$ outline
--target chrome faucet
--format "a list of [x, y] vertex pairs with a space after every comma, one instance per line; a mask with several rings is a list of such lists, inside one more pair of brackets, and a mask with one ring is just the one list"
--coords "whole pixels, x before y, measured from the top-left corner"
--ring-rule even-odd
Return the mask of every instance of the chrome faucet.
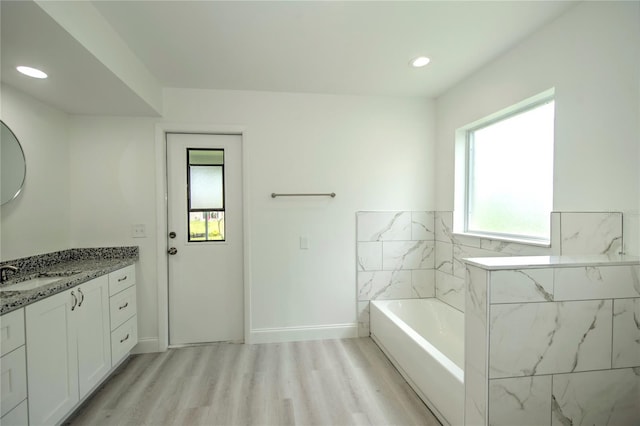
[[18, 268], [14, 266], [10, 265], [6, 265], [4, 266], [0, 266], [0, 282], [4, 282], [8, 279], [7, 272], [11, 271], [14, 275], [18, 270]]

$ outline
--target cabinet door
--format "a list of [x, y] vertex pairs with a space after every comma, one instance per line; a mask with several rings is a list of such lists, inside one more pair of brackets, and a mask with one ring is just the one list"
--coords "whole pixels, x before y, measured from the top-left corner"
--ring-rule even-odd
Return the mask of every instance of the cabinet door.
[[77, 368], [76, 329], [73, 322], [75, 300], [73, 296], [78, 296], [74, 288], [26, 306], [27, 361], [28, 402], [30, 423], [40, 425], [54, 424], [60, 421], [75, 405], [79, 401]]
[[78, 298], [78, 306], [74, 312], [75, 316], [74, 321], [77, 325], [78, 371], [80, 398], [84, 397], [92, 388], [98, 384], [109, 371], [111, 366], [109, 295], [109, 282], [107, 276], [102, 276], [76, 287]]

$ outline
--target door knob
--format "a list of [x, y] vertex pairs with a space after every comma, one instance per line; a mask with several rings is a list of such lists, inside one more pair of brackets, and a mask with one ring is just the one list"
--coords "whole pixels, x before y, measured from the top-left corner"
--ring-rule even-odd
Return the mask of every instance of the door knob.
[[177, 249], [175, 247], [171, 247], [170, 249], [169, 247], [168, 254], [173, 255], [175, 255], [177, 253]]

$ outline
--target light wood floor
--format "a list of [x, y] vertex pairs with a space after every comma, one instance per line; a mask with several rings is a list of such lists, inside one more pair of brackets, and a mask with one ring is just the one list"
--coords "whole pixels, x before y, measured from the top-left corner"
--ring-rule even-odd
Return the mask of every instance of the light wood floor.
[[167, 425], [171, 424], [188, 425], [417, 425], [434, 426], [440, 424], [370, 338], [251, 345], [229, 344], [223, 343], [170, 350], [164, 353], [132, 356], [128, 362], [80, 408], [68, 424], [75, 425]]

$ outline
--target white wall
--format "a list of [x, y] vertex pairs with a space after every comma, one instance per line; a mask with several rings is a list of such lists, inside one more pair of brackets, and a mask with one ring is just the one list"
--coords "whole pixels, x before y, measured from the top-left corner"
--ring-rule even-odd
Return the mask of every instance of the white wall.
[[[154, 119], [77, 116], [71, 116], [69, 139], [70, 140], [71, 236], [71, 247], [139, 246], [140, 260], [136, 269], [139, 333], [141, 340], [157, 338], [156, 240], [155, 187], [155, 150], [154, 146], [155, 124]], [[144, 224], [147, 232], [147, 238], [131, 238], [131, 227], [135, 224]]]
[[[441, 96], [436, 102], [437, 128], [437, 210], [453, 210], [454, 166], [454, 132], [458, 128], [552, 87], [556, 87], [556, 124], [554, 186], [554, 211], [621, 211], [636, 218], [640, 204], [640, 30], [640, 2], [583, 2], [570, 9], [566, 13]], [[638, 230], [625, 235], [632, 247], [637, 247]]]
[[[206, 127], [235, 125], [244, 129], [243, 148], [247, 157], [250, 244], [251, 312], [253, 330], [311, 327], [342, 325], [356, 325], [356, 301], [355, 212], [359, 210], [431, 210], [434, 201], [433, 152], [433, 102], [422, 99], [210, 91], [170, 89], [165, 91], [166, 122]], [[74, 116], [71, 120], [71, 166], [72, 244], [78, 247], [101, 245], [141, 245], [138, 294], [140, 337], [149, 341], [157, 338], [157, 282], [155, 249], [156, 239], [165, 237], [155, 235], [155, 133], [153, 120]], [[336, 199], [271, 199], [271, 192], [332, 192], [338, 193]], [[131, 239], [130, 228], [133, 223], [145, 223], [148, 235], [147, 239]], [[310, 250], [298, 249], [300, 235], [309, 236]]]
[[25, 154], [27, 167], [25, 184], [21, 193], [17, 198], [1, 207], [1, 225], [2, 231], [0, 260], [7, 260], [66, 249], [70, 248], [70, 211], [68, 117], [65, 113], [42, 103], [8, 85], [1, 84], [2, 119], [12, 130], [21, 143]]

